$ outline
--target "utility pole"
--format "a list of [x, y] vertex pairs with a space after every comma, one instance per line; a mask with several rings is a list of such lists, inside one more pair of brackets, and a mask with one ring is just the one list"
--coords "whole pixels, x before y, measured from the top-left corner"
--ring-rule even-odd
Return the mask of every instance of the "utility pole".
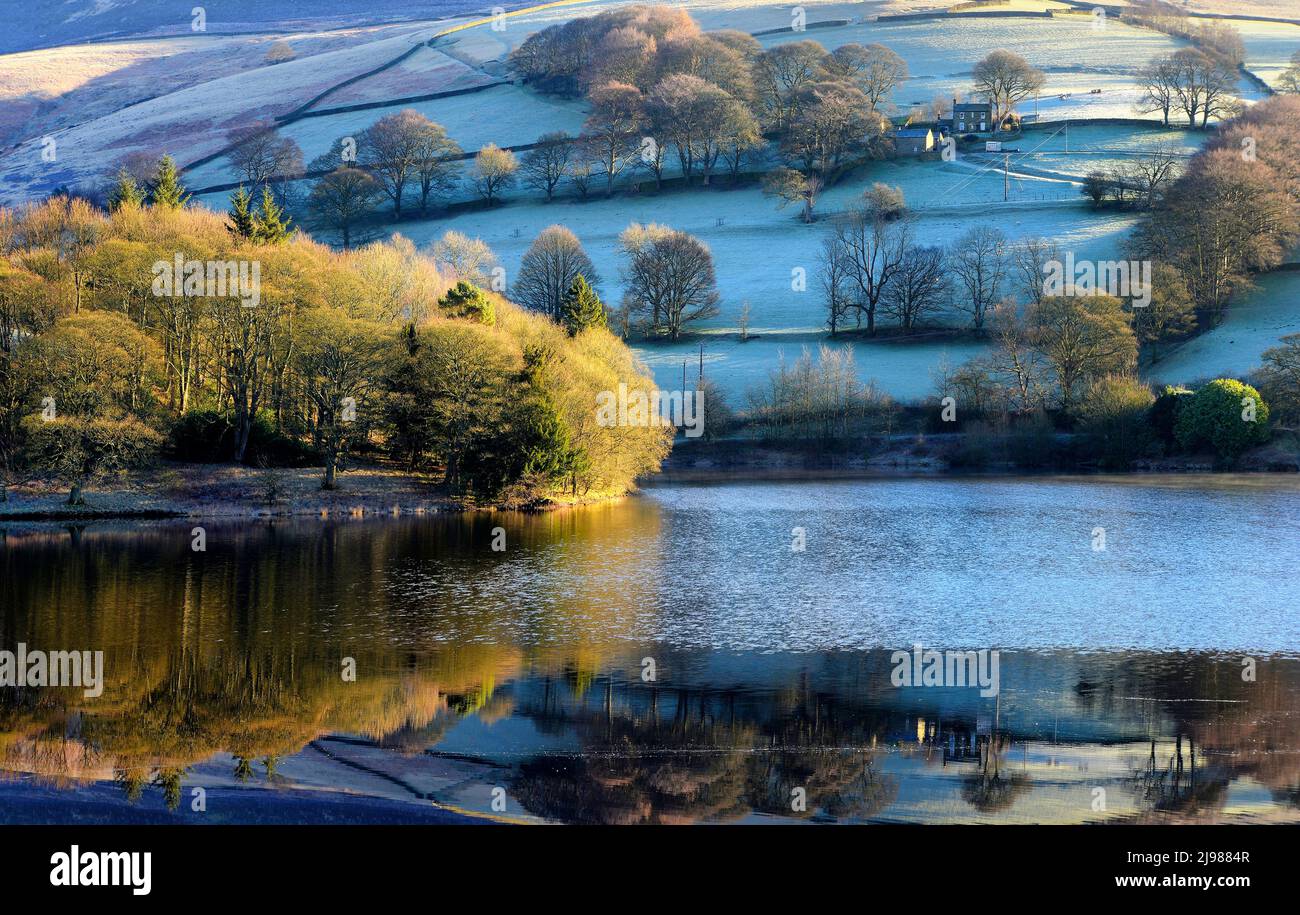
[[699, 382], [702, 382], [703, 376], [703, 359], [704, 345], [701, 341], [699, 351], [699, 367], [698, 374]]
[[1004, 154], [1004, 202], [1009, 201], [1009, 154]]

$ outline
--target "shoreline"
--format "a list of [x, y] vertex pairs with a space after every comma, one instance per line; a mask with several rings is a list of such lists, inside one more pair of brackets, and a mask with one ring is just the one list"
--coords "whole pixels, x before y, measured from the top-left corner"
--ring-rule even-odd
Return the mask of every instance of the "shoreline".
[[46, 485], [10, 489], [8, 500], [0, 503], [0, 523], [65, 523], [107, 521], [188, 520], [230, 521], [371, 519], [504, 512], [542, 513], [614, 503], [639, 491], [677, 485], [709, 485], [905, 479], [963, 480], [1024, 478], [1146, 482], [1181, 481], [1192, 483], [1256, 481], [1300, 486], [1300, 464], [1294, 455], [1266, 448], [1249, 453], [1234, 467], [1222, 469], [1206, 456], [1141, 461], [1125, 472], [1085, 467], [1022, 467], [1000, 462], [977, 468], [952, 466], [939, 452], [954, 436], [927, 436], [925, 446], [918, 446], [916, 436], [897, 436], [871, 449], [862, 441], [838, 448], [819, 447], [807, 442], [769, 443], [735, 439], [706, 443], [678, 444], [658, 473], [641, 480], [633, 493], [569, 501], [551, 501], [522, 508], [497, 505], [470, 505], [451, 499], [431, 477], [378, 467], [357, 468], [340, 475], [337, 490], [320, 490], [320, 468], [255, 469], [236, 465], [167, 464], [85, 492], [86, 505], [67, 506], [67, 490]]

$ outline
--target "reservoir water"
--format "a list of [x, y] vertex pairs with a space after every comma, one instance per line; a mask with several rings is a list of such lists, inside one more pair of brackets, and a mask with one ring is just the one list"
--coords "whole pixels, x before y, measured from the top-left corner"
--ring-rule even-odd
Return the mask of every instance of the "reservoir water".
[[[80, 526], [6, 524], [0, 546], [0, 651], [103, 651], [103, 691], [0, 686], [0, 820], [24, 822], [419, 822], [465, 816], [572, 822], [1202, 822], [1300, 821], [1300, 484], [1286, 477], [912, 479], [657, 486], [619, 503], [541, 515], [490, 514], [323, 521], [92, 523]], [[899, 652], [972, 652], [997, 666], [996, 690], [951, 681], [899, 683]], [[203, 524], [207, 549], [193, 550], [195, 524]]]

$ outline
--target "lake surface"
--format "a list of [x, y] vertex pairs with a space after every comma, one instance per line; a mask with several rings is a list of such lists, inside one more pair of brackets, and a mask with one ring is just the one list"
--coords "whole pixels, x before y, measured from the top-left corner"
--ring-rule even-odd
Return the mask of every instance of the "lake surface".
[[[8, 525], [0, 542], [0, 649], [104, 651], [103, 695], [70, 688], [0, 686], [0, 820], [22, 822], [428, 822], [468, 816], [587, 823], [766, 822], [1274, 822], [1300, 819], [1300, 480], [1260, 478], [912, 479], [655, 487], [617, 504], [550, 514], [205, 524], [206, 551], [192, 550], [194, 523]], [[998, 673], [994, 689], [946, 679], [899, 684], [900, 651], [975, 652]]]

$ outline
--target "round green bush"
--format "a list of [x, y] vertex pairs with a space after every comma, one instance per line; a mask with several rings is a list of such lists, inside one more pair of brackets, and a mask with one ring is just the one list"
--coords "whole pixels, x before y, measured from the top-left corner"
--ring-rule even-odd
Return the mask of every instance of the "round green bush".
[[1193, 450], [1210, 447], [1223, 459], [1232, 460], [1251, 447], [1266, 442], [1269, 437], [1269, 410], [1256, 388], [1233, 379], [1216, 379], [1199, 389], [1179, 412], [1175, 424], [1175, 434], [1182, 448]]

